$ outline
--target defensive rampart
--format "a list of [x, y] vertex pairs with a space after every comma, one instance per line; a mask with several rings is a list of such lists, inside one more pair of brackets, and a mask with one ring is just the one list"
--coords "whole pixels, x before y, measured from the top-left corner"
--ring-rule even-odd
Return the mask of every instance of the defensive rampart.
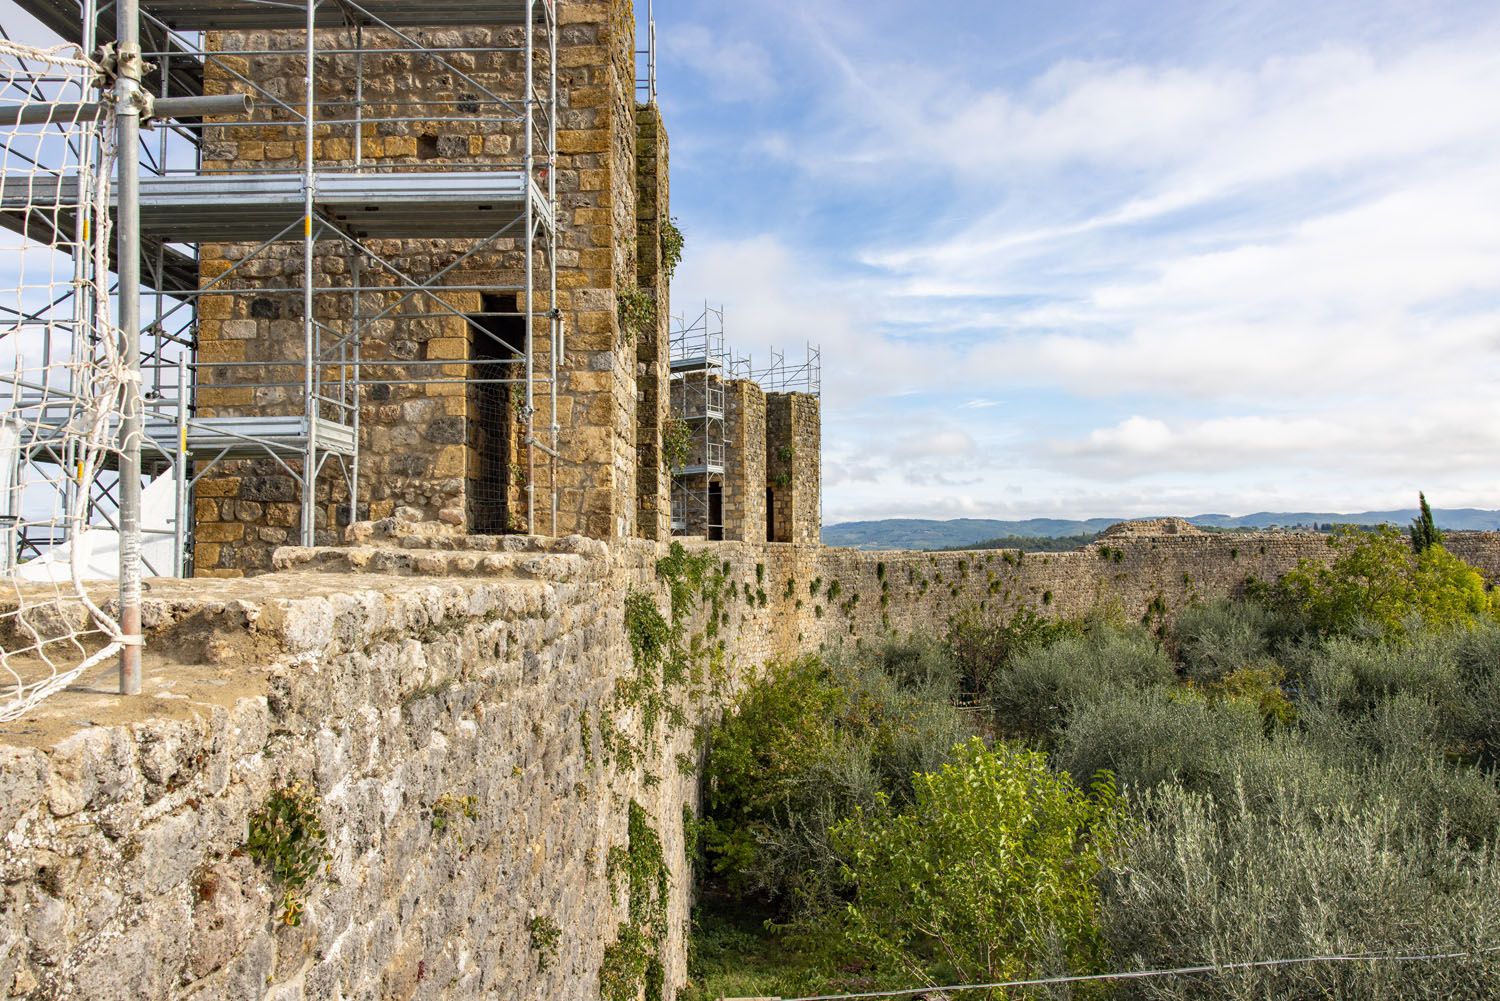
[[[669, 999], [684, 976], [690, 879], [684, 855], [684, 811], [696, 803], [697, 728], [712, 718], [740, 683], [770, 659], [830, 644], [940, 629], [945, 615], [972, 602], [1000, 611], [1023, 604], [1064, 615], [1110, 600], [1132, 615], [1211, 597], [1329, 552], [1321, 536], [1119, 535], [1074, 553], [864, 553], [796, 545], [720, 543], [675, 560], [659, 543], [445, 536], [423, 526], [402, 539], [365, 531], [351, 548], [279, 552], [279, 571], [253, 580], [154, 582], [148, 605], [150, 652], [144, 697], [126, 701], [108, 693], [108, 677], [56, 697], [28, 719], [0, 730], [0, 988], [24, 998], [597, 998], [601, 973], [661, 978]], [[301, 925], [285, 925], [279, 887], [248, 843], [254, 813], [296, 781], [312, 791], [315, 817], [328, 832], [328, 864], [308, 888]], [[628, 877], [657, 856], [667, 876], [665, 898], [646, 902], [661, 937], [635, 938]], [[1500, 575], [1500, 535], [1454, 536], [1451, 546], [1494, 578]]]

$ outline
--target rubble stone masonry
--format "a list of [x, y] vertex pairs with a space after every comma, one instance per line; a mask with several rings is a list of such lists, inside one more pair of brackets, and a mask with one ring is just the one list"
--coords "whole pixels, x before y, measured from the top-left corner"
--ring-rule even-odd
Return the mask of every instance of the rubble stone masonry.
[[[668, 591], [655, 566], [666, 546], [645, 541], [444, 536], [441, 526], [361, 527], [348, 548], [280, 551], [277, 572], [249, 581], [155, 581], [147, 598], [148, 664], [144, 696], [126, 701], [87, 687], [63, 693], [0, 733], [0, 987], [13, 997], [114, 999], [581, 998], [597, 996], [600, 963], [629, 913], [624, 897], [610, 892], [609, 851], [625, 844], [630, 803], [638, 804], [659, 836], [670, 873], [667, 937], [661, 952], [669, 1001], [683, 980], [690, 883], [682, 818], [697, 805], [693, 734], [767, 660], [827, 646], [938, 631], [951, 612], [980, 602], [999, 615], [1025, 605], [1046, 614], [1074, 614], [1106, 601], [1133, 617], [1236, 591], [1248, 577], [1273, 578], [1302, 560], [1329, 557], [1322, 536], [1117, 533], [1083, 550], [1056, 554], [869, 552], [783, 544], [697, 544], [710, 554], [719, 600], [693, 603], [685, 629], [709, 650], [722, 684], [687, 702], [684, 726], [649, 725], [640, 709], [618, 704], [618, 683], [634, 673], [626, 622], [627, 594], [644, 591], [666, 613]], [[273, 790], [296, 780], [310, 785], [330, 841], [328, 868], [310, 886], [302, 925], [281, 924], [274, 880], [245, 852], [249, 819]], [[1494, 581], [1500, 577], [1500, 534], [1450, 534], [1449, 546]], [[551, 924], [561, 933], [550, 949], [533, 932]]]
[[[523, 458], [520, 387], [513, 387], [508, 495], [512, 529], [524, 526], [526, 485], [537, 487], [536, 530], [553, 532], [548, 501], [554, 477], [559, 489], [558, 534], [578, 532], [601, 540], [631, 537], [641, 516], [656, 523], [639, 534], [657, 538], [665, 525], [666, 485], [657, 477], [636, 491], [637, 461], [650, 460], [664, 402], [666, 297], [658, 257], [637, 247], [667, 215], [666, 134], [654, 109], [638, 118], [634, 85], [634, 16], [629, 0], [559, 2], [558, 303], [567, 337], [555, 415], [542, 386], [533, 425], [544, 443], [554, 419], [561, 429], [562, 458], [528, 467]], [[474, 242], [435, 238], [369, 241], [364, 268], [361, 315], [389, 314], [365, 325], [360, 464], [361, 517], [381, 518], [405, 506], [460, 527], [471, 517], [470, 488], [477, 460], [472, 393], [456, 380], [473, 354], [467, 315], [488, 307], [484, 289], [512, 297], [525, 267], [521, 240], [505, 238], [441, 276], [442, 292], [403, 299], [393, 269], [423, 281], [451, 266]], [[299, 415], [302, 411], [301, 243], [290, 241], [250, 257], [253, 245], [204, 245], [200, 281], [222, 293], [202, 297], [199, 310], [199, 414], [206, 416]], [[201, 575], [234, 576], [267, 571], [275, 546], [298, 540], [299, 491], [287, 471], [269, 459], [218, 467], [201, 481], [196, 494], [195, 569]], [[520, 126], [469, 123], [449, 110], [446, 121], [369, 123], [359, 143], [365, 170], [514, 169], [520, 160]], [[396, 102], [417, 99], [473, 108], [465, 75], [503, 94], [520, 92], [520, 54], [470, 51], [450, 56], [462, 76], [414, 52], [364, 56], [364, 95], [370, 117], [409, 115]], [[216, 57], [205, 70], [209, 94], [242, 90], [247, 77], [295, 104], [303, 71], [300, 33], [218, 33], [207, 40], [211, 50], [257, 50], [261, 55]], [[206, 129], [203, 170], [223, 173], [301, 169], [302, 134], [271, 101], [259, 102], [260, 125]], [[334, 543], [348, 518], [346, 486], [331, 463], [318, 484], [317, 540]], [[432, 48], [516, 47], [523, 37], [519, 28], [412, 31]], [[620, 328], [617, 297], [639, 281], [660, 301], [658, 331], [638, 338]], [[318, 125], [313, 156], [324, 168], [353, 168], [353, 126]], [[352, 281], [349, 253], [335, 240], [316, 243], [315, 282], [319, 288], [347, 289]], [[353, 55], [318, 57], [319, 100], [353, 100]], [[313, 314], [334, 336], [349, 329], [355, 296], [346, 291], [317, 294]], [[536, 369], [550, 368], [546, 330], [534, 329]], [[350, 45], [348, 30], [319, 31], [319, 49]], [[378, 31], [365, 32], [366, 48], [401, 47]], [[637, 141], [646, 143], [646, 168], [637, 172]], [[537, 309], [550, 309], [542, 279]], [[637, 417], [645, 418], [646, 436], [638, 441]], [[540, 252], [534, 262], [540, 276], [547, 270]]]
[[766, 407], [766, 465], [770, 503], [767, 510], [769, 536], [773, 541], [809, 545], [817, 545], [821, 538], [821, 431], [819, 398], [804, 393], [768, 393]]

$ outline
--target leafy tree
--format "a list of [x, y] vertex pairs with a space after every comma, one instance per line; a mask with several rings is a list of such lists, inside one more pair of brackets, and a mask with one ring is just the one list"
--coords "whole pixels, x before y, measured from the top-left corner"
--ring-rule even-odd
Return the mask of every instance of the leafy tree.
[[710, 736], [700, 840], [711, 869], [736, 894], [756, 893], [790, 911], [834, 904], [839, 865], [829, 840], [829, 828], [857, 810], [872, 812], [904, 806], [912, 796], [912, 775], [939, 767], [956, 743], [974, 732], [947, 700], [947, 688], [902, 683], [877, 665], [832, 656], [808, 657], [773, 667], [768, 678], [750, 689]]
[[970, 605], [950, 618], [945, 639], [948, 654], [958, 667], [961, 694], [970, 697], [982, 694], [988, 690], [996, 674], [1014, 658], [1028, 650], [1045, 647], [1065, 636], [1080, 633], [1080, 624], [1047, 619], [1028, 608], [1020, 608], [1007, 620]]
[[843, 692], [819, 659], [811, 657], [773, 666], [766, 681], [752, 687], [713, 733], [706, 786], [706, 816], [701, 837], [714, 871], [731, 876], [731, 883], [742, 889], [739, 877], [755, 868], [759, 835], [766, 831], [778, 811], [787, 809], [791, 793], [833, 743], [835, 734], [830, 722], [844, 702]]
[[1441, 545], [1444, 536], [1437, 527], [1424, 493], [1419, 492], [1420, 514], [1413, 522], [1410, 529], [1411, 546], [1419, 556], [1432, 547]]
[[1389, 639], [1405, 635], [1410, 619], [1417, 618], [1433, 626], [1472, 625], [1479, 616], [1490, 613], [1494, 607], [1478, 572], [1434, 542], [1419, 554], [1407, 546], [1394, 528], [1382, 525], [1372, 533], [1341, 525], [1328, 539], [1337, 554], [1330, 566], [1304, 561], [1283, 577], [1277, 589], [1281, 601], [1302, 614], [1311, 629], [1323, 635], [1347, 634], [1369, 629]]
[[1120, 833], [1123, 808], [1107, 776], [1086, 793], [1067, 775], [1051, 770], [1044, 754], [1001, 744], [990, 750], [977, 737], [953, 749], [953, 760], [938, 771], [916, 776], [914, 802], [900, 814], [872, 817], [857, 813], [833, 829], [834, 845], [844, 858], [854, 898], [835, 920], [843, 942], [893, 982], [990, 982], [1067, 969], [1076, 972], [1097, 968], [1102, 958], [1097, 920], [1100, 904], [1095, 882]]

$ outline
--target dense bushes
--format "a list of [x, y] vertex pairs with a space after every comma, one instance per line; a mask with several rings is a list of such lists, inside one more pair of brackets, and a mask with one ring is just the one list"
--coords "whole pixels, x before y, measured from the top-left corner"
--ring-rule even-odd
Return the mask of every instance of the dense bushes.
[[947, 698], [948, 689], [941, 676], [929, 682], [894, 678], [880, 666], [850, 659], [809, 657], [774, 668], [766, 681], [752, 688], [715, 731], [710, 745], [705, 785], [705, 816], [700, 826], [700, 839], [710, 870], [725, 879], [731, 890], [760, 894], [788, 908], [826, 904], [833, 898], [839, 863], [829, 843], [829, 828], [860, 809], [873, 816], [909, 803], [913, 775], [940, 767], [952, 747], [972, 733]]
[[[1379, 952], [1444, 953], [1491, 948], [1499, 938], [1500, 863], [1493, 843], [1472, 848], [1447, 838], [1441, 826], [1432, 829], [1390, 800], [1382, 799], [1362, 807], [1318, 807], [1289, 792], [1259, 809], [1237, 799], [1222, 800], [1166, 785], [1141, 797], [1136, 808], [1150, 821], [1137, 826], [1105, 881], [1102, 928], [1117, 967], [1163, 969], [1203, 963]], [[1290, 965], [1206, 976], [1165, 978], [1122, 984], [1119, 997], [1158, 999], [1323, 998], [1491, 998], [1500, 973], [1500, 953], [1429, 963], [1387, 961]]]
[[1087, 792], [1049, 768], [1045, 755], [998, 743], [992, 750], [976, 738], [954, 749], [954, 760], [937, 771], [916, 777], [913, 803], [896, 816], [855, 814], [832, 829], [834, 848], [846, 862], [845, 878], [852, 900], [826, 924], [894, 986], [926, 981], [961, 983], [990, 982], [1029, 976], [1039, 970], [1056, 973], [1095, 968], [1100, 960], [1097, 877], [1122, 828], [1122, 811], [1112, 786], [1106, 782]]
[[[1305, 956], [1378, 952], [1462, 952], [1500, 943], [1500, 786], [1500, 622], [1477, 574], [1433, 543], [1417, 554], [1392, 532], [1338, 534], [1331, 566], [1303, 566], [1278, 584], [1252, 587], [1247, 598], [1193, 607], [1154, 634], [1109, 615], [1052, 623], [1028, 612], [1001, 619], [973, 610], [953, 618], [943, 644], [917, 639], [851, 658], [812, 658], [778, 668], [731, 712], [710, 740], [705, 844], [712, 870], [736, 893], [755, 892], [794, 920], [799, 970], [755, 981], [740, 993], [800, 993]], [[1494, 997], [1500, 951], [1430, 963], [1379, 960], [1309, 964], [1092, 986], [1104, 997], [1157, 998]], [[1102, 775], [1096, 795], [1081, 792]]]
[[990, 681], [990, 694], [998, 728], [1006, 734], [1047, 744], [1076, 712], [1119, 691], [1165, 686], [1175, 678], [1173, 667], [1158, 643], [1143, 630], [1118, 628], [1099, 625], [1081, 634], [1065, 635], [1048, 645], [1034, 646], [1013, 657]]
[[1262, 605], [1252, 602], [1225, 600], [1187, 608], [1178, 618], [1174, 631], [1178, 652], [1186, 677], [1196, 681], [1211, 681], [1237, 670], [1261, 662], [1269, 653], [1269, 612]]
[[1417, 554], [1398, 531], [1386, 526], [1370, 532], [1349, 528], [1337, 530], [1328, 538], [1337, 555], [1329, 566], [1306, 561], [1262, 593], [1281, 610], [1301, 615], [1307, 628], [1321, 636], [1361, 633], [1386, 638], [1399, 637], [1419, 626], [1438, 628], [1467, 625], [1493, 613], [1495, 607], [1477, 571], [1435, 543]]
[[958, 686], [964, 695], [972, 698], [986, 693], [996, 676], [1016, 657], [1028, 650], [1046, 646], [1063, 637], [1077, 632], [1081, 626], [1072, 622], [1048, 620], [1027, 608], [1020, 609], [1005, 621], [976, 607], [971, 607], [955, 615], [949, 622], [944, 645], [958, 675]]

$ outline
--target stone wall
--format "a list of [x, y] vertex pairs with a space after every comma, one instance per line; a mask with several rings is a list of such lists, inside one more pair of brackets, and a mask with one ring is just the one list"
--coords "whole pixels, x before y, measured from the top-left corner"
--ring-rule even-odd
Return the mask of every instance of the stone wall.
[[670, 277], [663, 262], [663, 224], [670, 222], [669, 149], [666, 132], [658, 106], [640, 105], [636, 111], [637, 145], [637, 235], [638, 286], [648, 292], [655, 309], [655, 323], [648, 333], [636, 335], [637, 416], [636, 420], [637, 536], [648, 539], [662, 540], [671, 536], [671, 478], [662, 454], [662, 434], [668, 420]]
[[[356, 548], [288, 554], [282, 572], [243, 582], [160, 582], [147, 602], [150, 656], [143, 698], [129, 702], [77, 692], [61, 695], [24, 723], [0, 728], [0, 981], [10, 996], [34, 998], [569, 998], [598, 997], [599, 966], [627, 916], [625, 894], [611, 891], [611, 851], [625, 846], [630, 803], [640, 804], [661, 842], [671, 879], [662, 963], [670, 997], [684, 975], [689, 883], [684, 854], [684, 808], [695, 809], [693, 727], [657, 719], [649, 737], [643, 708], [618, 697], [634, 674], [624, 610], [627, 589], [638, 588], [669, 607], [652, 567], [661, 551], [653, 544], [507, 538], [433, 538], [415, 543], [457, 548]], [[250, 818], [272, 791], [298, 779], [313, 788], [332, 858], [309, 892], [301, 927], [280, 924], [276, 887], [245, 849]], [[712, 605], [694, 601], [688, 632], [701, 638], [711, 626], [727, 657], [707, 664], [697, 696], [677, 694], [691, 722], [706, 719], [746, 670], [796, 643], [771, 606], [757, 606], [737, 590]], [[738, 581], [753, 581], [761, 554], [744, 547], [713, 552]], [[560, 934], [553, 947], [536, 930], [552, 927]]]
[[[526, 432], [519, 386], [510, 402], [505, 493], [509, 531], [524, 527], [529, 483], [537, 492], [536, 530], [554, 532], [547, 501], [554, 481], [560, 490], [557, 531], [613, 540], [634, 535], [642, 511], [657, 523], [639, 534], [660, 536], [666, 492], [659, 479], [637, 490], [636, 464], [652, 450], [665, 371], [666, 297], [656, 255], [639, 240], [637, 209], [649, 212], [648, 231], [667, 214], [666, 134], [653, 110], [637, 122], [634, 80], [634, 14], [630, 0], [563, 0], [558, 5], [558, 307], [566, 334], [555, 415], [544, 390], [537, 394], [531, 427], [544, 443], [555, 421], [561, 431], [562, 459], [529, 465], [520, 446]], [[474, 325], [464, 318], [486, 308], [485, 291], [513, 297], [526, 264], [520, 239], [501, 239], [441, 277], [438, 290], [402, 301], [395, 270], [423, 282], [448, 268], [476, 244], [435, 233], [430, 240], [368, 240], [362, 275], [361, 314], [391, 313], [364, 326], [359, 516], [381, 518], [404, 506], [458, 526], [473, 520], [477, 405], [461, 380], [473, 358]], [[434, 120], [370, 123], [359, 142], [364, 170], [515, 169], [521, 154], [519, 126], [465, 120], [494, 110], [476, 103], [464, 76], [504, 94], [519, 93], [521, 55], [486, 48], [519, 45], [521, 28], [410, 31], [433, 47], [467, 49], [449, 56], [461, 75], [411, 51], [364, 57], [364, 95], [371, 117], [415, 115], [398, 101], [432, 102]], [[208, 416], [302, 413], [302, 254], [296, 233], [222, 278], [253, 251], [251, 244], [203, 246], [200, 280], [220, 294], [202, 296], [199, 309], [199, 413]], [[202, 481], [196, 497], [195, 568], [200, 575], [240, 575], [268, 570], [274, 546], [298, 539], [300, 491], [286, 470], [270, 459], [219, 467]], [[218, 56], [205, 69], [209, 94], [244, 90], [243, 76], [294, 102], [302, 84], [301, 33], [218, 33], [207, 41], [212, 50], [252, 49], [288, 55]], [[271, 101], [262, 100], [253, 126], [208, 128], [203, 169], [218, 173], [301, 169], [302, 134]], [[319, 483], [314, 515], [320, 544], [334, 543], [349, 517], [344, 479], [330, 466]], [[638, 337], [620, 328], [618, 296], [640, 283], [659, 301], [657, 330]], [[340, 109], [353, 97], [353, 55], [318, 56], [319, 98]], [[354, 258], [335, 240], [315, 245], [314, 282], [318, 288], [350, 288]], [[331, 169], [354, 167], [352, 126], [319, 125], [314, 135], [314, 158]], [[340, 292], [315, 295], [313, 313], [333, 337], [350, 329], [354, 296]], [[545, 374], [551, 366], [545, 323], [533, 328], [535, 368]], [[316, 35], [319, 50], [351, 45], [348, 31], [328, 28]], [[403, 46], [380, 31], [365, 32], [366, 48]], [[637, 175], [637, 138], [648, 144], [645, 168]], [[534, 310], [550, 310], [544, 279]], [[638, 442], [637, 417], [646, 418], [646, 439]], [[547, 264], [539, 253], [532, 263], [544, 277]], [[647, 378], [638, 400], [638, 374]]]
[[[660, 952], [668, 1001], [684, 977], [689, 885], [683, 846], [683, 810], [696, 804], [693, 733], [766, 660], [833, 644], [939, 630], [951, 612], [979, 603], [1000, 615], [1022, 606], [1068, 615], [1108, 601], [1133, 618], [1234, 592], [1249, 577], [1272, 578], [1304, 558], [1328, 559], [1323, 536], [1186, 534], [1157, 527], [1116, 532], [1083, 550], [1059, 554], [866, 552], [784, 544], [704, 543], [713, 597], [692, 599], [682, 635], [697, 638], [696, 691], [673, 689], [686, 716], [676, 728], [638, 699], [625, 607], [636, 590], [665, 614], [670, 600], [655, 565], [668, 549], [654, 542], [445, 536], [443, 526], [358, 526], [349, 548], [280, 551], [277, 572], [251, 581], [156, 581], [148, 595], [146, 695], [126, 701], [107, 694], [112, 667], [0, 732], [0, 987], [21, 998], [574, 998], [597, 997], [599, 968], [628, 914], [625, 896], [610, 893], [609, 852], [626, 844], [630, 804], [637, 803], [660, 839], [670, 878], [667, 939]], [[297, 780], [310, 784], [329, 837], [330, 865], [310, 890], [301, 927], [281, 925], [273, 882], [245, 849], [250, 818], [273, 790]], [[1500, 578], [1500, 534], [1452, 534], [1449, 546], [1495, 581]], [[555, 949], [535, 932], [556, 925]]]
[[772, 496], [767, 515], [772, 541], [817, 546], [821, 537], [821, 440], [820, 403], [818, 397], [800, 393], [769, 393], [767, 397], [766, 464], [767, 484]]
[[766, 540], [766, 446], [767, 424], [766, 395], [759, 385], [749, 380], [732, 380], [726, 384], [726, 435], [724, 490], [724, 539], [759, 543]]

